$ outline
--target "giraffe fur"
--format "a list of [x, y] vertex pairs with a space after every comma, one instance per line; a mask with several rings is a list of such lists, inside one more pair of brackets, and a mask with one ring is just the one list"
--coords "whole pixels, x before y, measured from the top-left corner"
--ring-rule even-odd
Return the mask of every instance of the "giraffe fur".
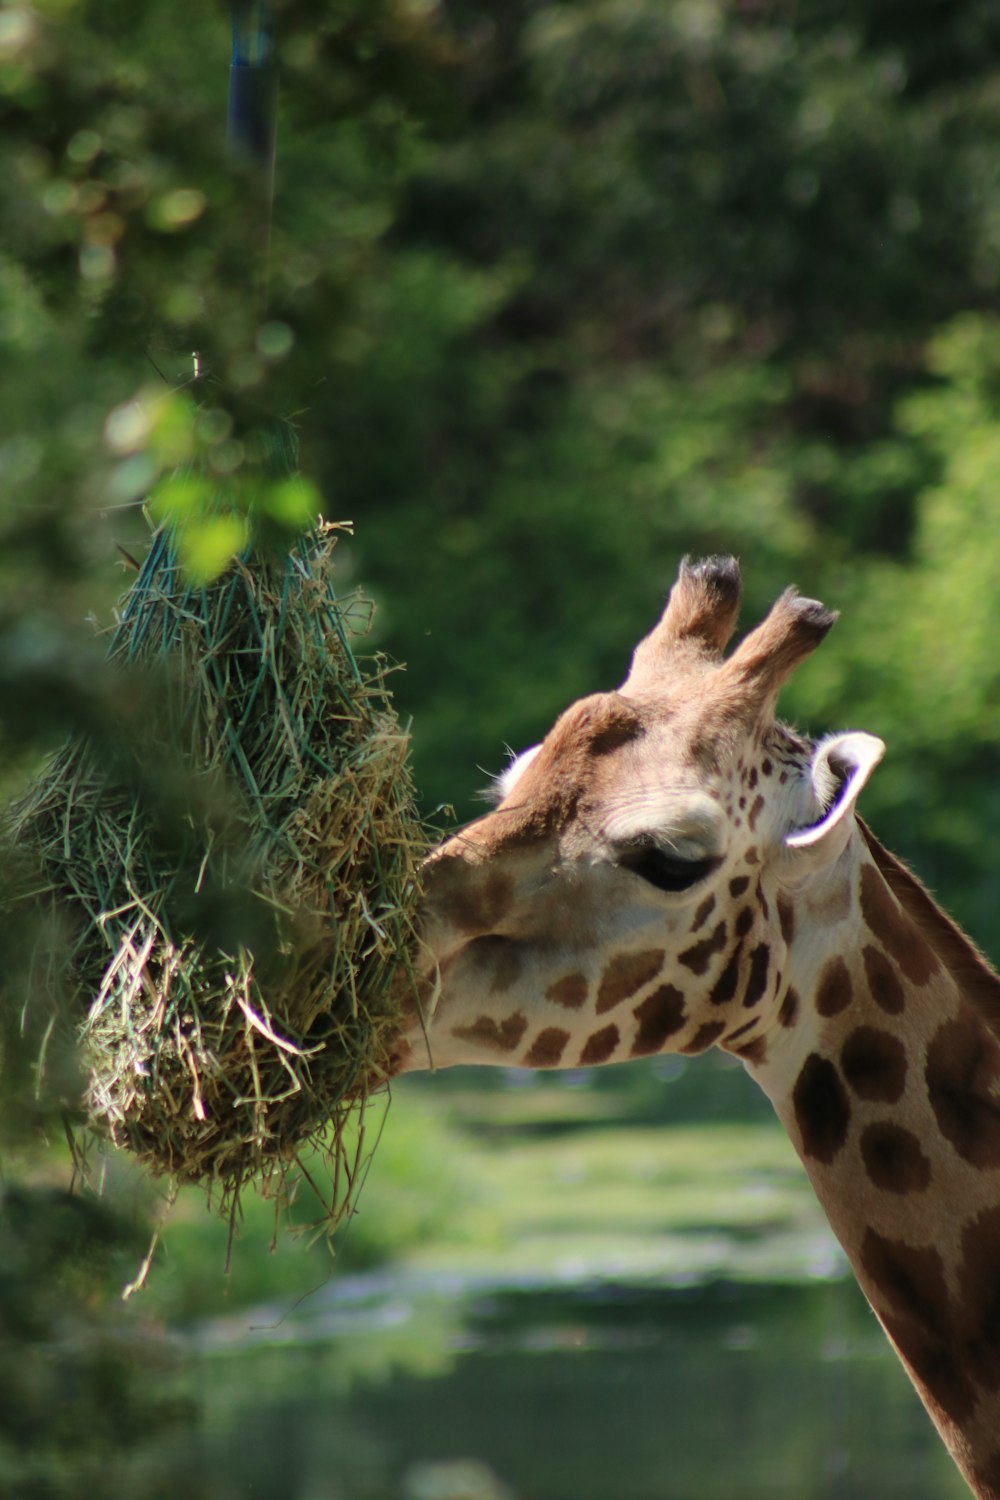
[[870, 1303], [977, 1500], [1000, 1500], [1000, 981], [971, 942], [856, 816], [856, 802], [885, 749], [879, 739], [857, 731], [812, 742], [775, 719], [777, 693], [834, 626], [835, 614], [790, 589], [727, 657], [739, 607], [739, 565], [722, 558], [683, 563], [661, 620], [638, 646], [624, 684], [571, 705], [537, 747], [516, 759], [499, 780], [495, 809], [442, 842], [425, 865], [422, 986], [395, 1043], [396, 1072], [472, 1063], [546, 1068], [592, 1066], [669, 1052], [693, 1055], [717, 1045], [739, 1058], [771, 1099]]

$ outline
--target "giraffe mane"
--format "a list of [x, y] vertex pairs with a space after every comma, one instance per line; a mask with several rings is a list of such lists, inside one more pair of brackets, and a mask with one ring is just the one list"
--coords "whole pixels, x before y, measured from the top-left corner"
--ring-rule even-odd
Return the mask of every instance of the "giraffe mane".
[[859, 816], [857, 821], [868, 848], [892, 892], [906, 913], [917, 925], [925, 938], [994, 1036], [1000, 1037], [1000, 979], [978, 947], [938, 905], [922, 882], [894, 855], [882, 846]]

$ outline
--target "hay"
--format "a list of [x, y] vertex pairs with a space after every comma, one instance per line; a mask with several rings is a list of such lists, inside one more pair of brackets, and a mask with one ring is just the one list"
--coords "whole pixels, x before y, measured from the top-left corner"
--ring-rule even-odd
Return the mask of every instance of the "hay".
[[[326, 1209], [332, 1222], [349, 1206], [362, 1132], [347, 1127], [353, 1113], [386, 1078], [390, 1046], [416, 940], [413, 927], [418, 865], [429, 843], [416, 811], [408, 764], [409, 743], [394, 714], [379, 660], [360, 666], [350, 646], [354, 610], [337, 603], [329, 580], [335, 530], [325, 526], [285, 558], [237, 562], [204, 589], [185, 581], [165, 530], [159, 532], [121, 611], [109, 653], [128, 687], [129, 721], [146, 725], [139, 739], [114, 746], [77, 741], [64, 748], [14, 812], [18, 846], [42, 863], [46, 900], [74, 925], [69, 971], [82, 1014], [79, 1033], [88, 1079], [85, 1108], [90, 1126], [161, 1173], [206, 1186], [224, 1213], [233, 1214], [244, 1184], [280, 1189], [303, 1150], [321, 1144], [333, 1160]], [[153, 685], [136, 707], [136, 681]]]

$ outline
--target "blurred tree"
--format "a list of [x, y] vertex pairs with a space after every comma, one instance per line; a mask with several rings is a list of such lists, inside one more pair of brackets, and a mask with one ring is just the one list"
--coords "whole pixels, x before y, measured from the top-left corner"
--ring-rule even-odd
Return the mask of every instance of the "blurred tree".
[[37, 0], [0, 15], [0, 359], [0, 778], [12, 785], [62, 733], [107, 715], [111, 691], [84, 616], [106, 621], [121, 577], [112, 543], [142, 549], [141, 500], [179, 462], [222, 486], [253, 470], [261, 434], [281, 415], [299, 427], [303, 469], [332, 518], [357, 520], [354, 571], [380, 598], [379, 642], [410, 663], [396, 694], [415, 720], [417, 771], [429, 804], [451, 800], [465, 817], [485, 772], [499, 769], [504, 741], [530, 743], [573, 695], [620, 679], [633, 641], [652, 621], [681, 553], [734, 549], [746, 562], [749, 617], [791, 579], [843, 609], [842, 623], [789, 693], [789, 709], [816, 731], [850, 722], [887, 736], [891, 752], [865, 800], [874, 821], [987, 943], [998, 878], [989, 866], [997, 823], [994, 502], [997, 451], [993, 322], [1000, 266], [994, 167], [1000, 143], [1000, 21], [985, 0], [960, 7], [699, 0], [515, 0], [492, 8], [465, 0], [275, 0], [281, 83], [278, 171], [266, 309], [253, 291], [262, 208], [254, 183], [235, 174], [224, 153], [228, 7]]

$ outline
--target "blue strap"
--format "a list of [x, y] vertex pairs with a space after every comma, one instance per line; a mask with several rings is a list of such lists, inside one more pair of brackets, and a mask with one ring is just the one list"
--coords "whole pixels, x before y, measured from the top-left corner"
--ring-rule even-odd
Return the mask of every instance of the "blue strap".
[[275, 141], [276, 100], [270, 10], [267, 0], [234, 0], [232, 11], [232, 60], [230, 69], [227, 143], [233, 156], [256, 164], [268, 179], [273, 168]]
[[269, 6], [265, 0], [234, 0], [232, 11], [232, 67], [258, 67], [267, 65], [271, 61], [272, 39]]

